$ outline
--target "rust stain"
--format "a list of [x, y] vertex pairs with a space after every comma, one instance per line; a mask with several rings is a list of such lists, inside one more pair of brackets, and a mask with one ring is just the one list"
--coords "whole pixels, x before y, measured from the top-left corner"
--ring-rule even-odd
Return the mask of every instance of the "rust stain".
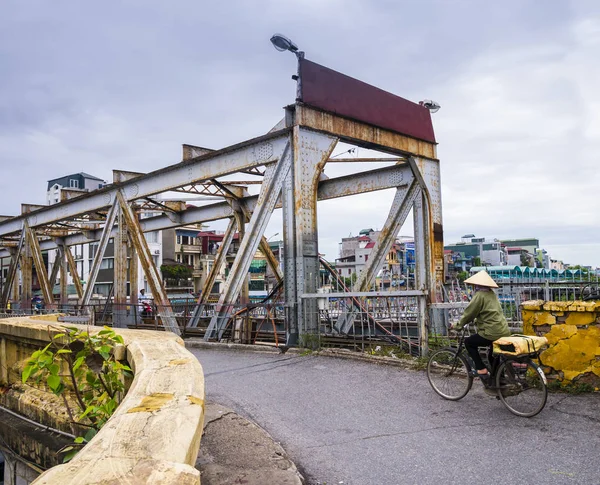
[[169, 360], [169, 365], [175, 366], [178, 365], [184, 365], [189, 363], [193, 361], [191, 360], [193, 359], [187, 358], [183, 359], [174, 359], [170, 361]]
[[190, 395], [187, 396], [187, 397], [189, 401], [193, 404], [197, 405], [204, 406], [204, 400], [198, 397]]
[[438, 223], [434, 223], [433, 226], [434, 241], [443, 241], [443, 229], [442, 225]]
[[148, 412], [159, 411], [163, 406], [174, 398], [174, 395], [169, 393], [154, 393], [144, 397], [140, 405], [135, 407], [128, 410], [127, 413]]
[[436, 152], [435, 143], [419, 140], [387, 130], [379, 129], [363, 123], [313, 109], [305, 105], [297, 107], [296, 114], [299, 125], [310, 127], [316, 130], [339, 136], [344, 139], [354, 141], [364, 147], [376, 149], [380, 147], [387, 147], [399, 151], [431, 159], [436, 159]]

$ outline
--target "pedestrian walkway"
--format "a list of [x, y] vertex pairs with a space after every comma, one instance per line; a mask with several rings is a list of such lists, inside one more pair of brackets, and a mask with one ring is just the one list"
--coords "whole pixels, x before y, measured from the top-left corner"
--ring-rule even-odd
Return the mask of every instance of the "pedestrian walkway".
[[200, 451], [195, 467], [201, 472], [201, 485], [225, 485], [234, 484], [257, 485], [273, 484], [282, 485], [299, 485], [303, 483], [300, 474], [279, 443], [275, 442], [265, 430], [238, 415], [233, 411], [218, 404], [208, 403], [205, 409], [204, 433], [202, 439]]

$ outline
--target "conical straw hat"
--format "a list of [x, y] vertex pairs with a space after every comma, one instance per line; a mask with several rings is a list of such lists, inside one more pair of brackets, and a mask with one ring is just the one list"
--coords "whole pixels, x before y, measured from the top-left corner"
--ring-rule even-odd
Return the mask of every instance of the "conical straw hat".
[[467, 284], [489, 287], [494, 288], [498, 288], [498, 286], [485, 270], [482, 270], [477, 273], [464, 281]]

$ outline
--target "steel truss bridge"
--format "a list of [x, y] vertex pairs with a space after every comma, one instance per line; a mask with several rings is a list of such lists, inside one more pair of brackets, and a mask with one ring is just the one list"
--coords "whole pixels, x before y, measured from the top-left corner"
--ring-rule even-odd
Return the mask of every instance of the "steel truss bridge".
[[[137, 289], [137, 265], [141, 264], [165, 329], [180, 334], [180, 329], [143, 233], [222, 219], [230, 220], [203, 293], [187, 325], [197, 327], [219, 267], [223, 264], [235, 232], [239, 234], [240, 246], [204, 337], [208, 340], [220, 339], [240, 302], [248, 301], [247, 274], [255, 253], [259, 247], [276, 275], [283, 281], [283, 306], [286, 324], [286, 346], [296, 346], [300, 335], [319, 331], [318, 296], [319, 275], [318, 202], [388, 189], [396, 191], [384, 225], [363, 271], [351, 290], [358, 300], [368, 297], [373, 282], [399, 232], [412, 209], [415, 240], [416, 265], [414, 290], [394, 292], [394, 296], [417, 298], [420, 335], [426, 335], [428, 305], [440, 299], [435, 290], [443, 283], [443, 238], [439, 163], [429, 109], [307, 60], [299, 56], [296, 101], [284, 109], [283, 119], [264, 135], [216, 151], [184, 144], [183, 161], [146, 174], [113, 170], [113, 184], [87, 193], [64, 190], [64, 201], [47, 207], [23, 204], [21, 216], [0, 218], [0, 257], [11, 259], [1, 297], [0, 306], [5, 308], [8, 301], [19, 301], [26, 307], [32, 298], [32, 273], [35, 266], [45, 303], [51, 308], [53, 285], [59, 280], [62, 304], [67, 302], [67, 270], [74, 277], [80, 309], [87, 309], [108, 242], [113, 237], [115, 248], [114, 306], [138, 303], [135, 290], [127, 298], [127, 281]], [[381, 158], [364, 160], [389, 162], [389, 166], [329, 179], [322, 173], [336, 145], [340, 142], [381, 152]], [[269, 221], [277, 208], [282, 213], [284, 253], [283, 272], [263, 235]], [[99, 242], [85, 289], [81, 285], [70, 246]], [[215, 196], [217, 201], [198, 207], [186, 207], [185, 202], [163, 202], [157, 195], [172, 191]], [[332, 330], [341, 335], [351, 333], [356, 315], [364, 310], [359, 303], [347, 307], [337, 318]], [[55, 265], [47, 272], [42, 255], [43, 251], [56, 251]], [[257, 196], [249, 193], [249, 175], [261, 185]], [[123, 319], [115, 311], [113, 325], [122, 326]], [[150, 211], [158, 215], [140, 220], [139, 213]]]

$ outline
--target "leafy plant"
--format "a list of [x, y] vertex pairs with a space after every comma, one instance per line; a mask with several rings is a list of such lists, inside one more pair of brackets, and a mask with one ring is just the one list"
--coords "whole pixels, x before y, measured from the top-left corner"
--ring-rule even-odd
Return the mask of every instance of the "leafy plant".
[[[55, 395], [61, 396], [72, 424], [73, 435], [77, 433], [75, 424], [89, 428], [86, 434], [76, 438], [73, 446], [60, 450], [67, 453], [63, 461], [68, 461], [77, 453], [78, 449], [90, 440], [114, 412], [125, 388], [124, 377], [131, 376], [131, 368], [115, 359], [114, 350], [116, 346], [123, 343], [123, 338], [108, 327], [91, 336], [87, 331], [72, 327], [66, 327], [56, 334], [50, 336], [50, 343], [42, 349], [34, 352], [24, 367], [22, 374], [22, 383], [34, 378], [38, 385], [42, 380]], [[66, 395], [72, 392], [76, 406], [75, 410]]]
[[322, 346], [321, 337], [317, 334], [312, 334], [304, 333], [299, 336], [299, 340], [298, 345], [301, 348], [308, 349], [312, 351], [319, 350]]
[[178, 280], [182, 280], [191, 278], [193, 274], [193, 270], [191, 266], [180, 264], [172, 264], [168, 265], [164, 264], [160, 267], [163, 277], [167, 279]]

